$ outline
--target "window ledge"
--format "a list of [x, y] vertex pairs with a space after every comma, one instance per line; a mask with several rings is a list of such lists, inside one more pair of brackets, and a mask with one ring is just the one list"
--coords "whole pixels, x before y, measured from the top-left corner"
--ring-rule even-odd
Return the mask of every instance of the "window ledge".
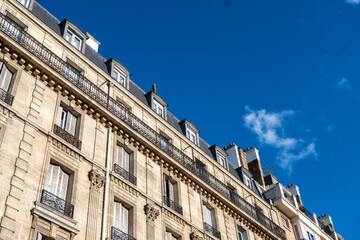
[[63, 228], [73, 233], [78, 234], [80, 230], [76, 228], [77, 223], [78, 222], [74, 220], [61, 214], [49, 207], [37, 201], [33, 203], [35, 204], [35, 206], [32, 210], [32, 213], [37, 215], [49, 221], [54, 223]]

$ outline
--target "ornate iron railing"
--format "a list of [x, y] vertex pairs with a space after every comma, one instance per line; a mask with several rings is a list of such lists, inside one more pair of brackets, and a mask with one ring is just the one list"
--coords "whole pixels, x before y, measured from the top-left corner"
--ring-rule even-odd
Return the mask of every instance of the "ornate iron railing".
[[126, 180], [130, 182], [134, 185], [137, 185], [137, 178], [132, 174], [118, 165], [116, 164], [114, 164], [114, 172], [118, 174], [120, 176]]
[[221, 233], [215, 228], [209, 224], [205, 222], [204, 221], [204, 225], [205, 231], [213, 236], [218, 238], [221, 239]]
[[[13, 21], [2, 14], [0, 14], [1, 21], [0, 30], [41, 60], [52, 69], [61, 75], [103, 107], [107, 109], [120, 119], [131, 128], [140, 134], [153, 144], [161, 149], [161, 141], [162, 136], [133, 114], [127, 109], [92, 82], [86, 78], [76, 69], [63, 60], [22, 29], [14, 27], [9, 28]], [[180, 164], [205, 182], [216, 191], [231, 201], [230, 193], [230, 189], [213, 175], [203, 169], [194, 161], [182, 151], [170, 143], [167, 144], [171, 147], [171, 151], [163, 151]], [[285, 231], [275, 224], [270, 219], [262, 223], [271, 231], [272, 231], [282, 239], [286, 239], [285, 235]], [[245, 204], [238, 205], [242, 210], [247, 211], [247, 209], [242, 207], [250, 204]], [[251, 215], [252, 217], [257, 218], [256, 213]], [[18, 33], [20, 30], [22, 38]], [[270, 220], [272, 224], [267, 224]]]
[[68, 217], [72, 218], [73, 216], [74, 206], [64, 200], [49, 192], [43, 189], [41, 201], [42, 203], [63, 214]]
[[177, 203], [166, 196], [164, 196], [164, 204], [178, 213], [182, 215], [183, 213], [182, 207]]
[[82, 142], [74, 136], [67, 132], [63, 129], [57, 125], [55, 123], [54, 128], [54, 133], [72, 145], [76, 147], [81, 150], [81, 148]]
[[111, 240], [135, 240], [137, 239], [128, 234], [123, 232], [120, 230], [114, 227], [111, 227]]
[[0, 88], [0, 100], [10, 105], [12, 105], [14, 97], [4, 90]]
[[299, 208], [310, 220], [314, 221], [313, 218], [312, 213], [305, 208], [304, 206], [300, 206]]

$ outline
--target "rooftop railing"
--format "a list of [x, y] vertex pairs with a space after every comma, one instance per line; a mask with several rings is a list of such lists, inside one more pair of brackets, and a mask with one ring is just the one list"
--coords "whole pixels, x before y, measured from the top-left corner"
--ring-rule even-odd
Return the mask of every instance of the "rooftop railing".
[[310, 220], [314, 221], [313, 218], [312, 213], [305, 208], [304, 206], [300, 206], [299, 208]]
[[[167, 141], [166, 139], [129, 111], [122, 104], [111, 97], [108, 94], [82, 75], [79, 71], [56, 55], [45, 46], [18, 26], [10, 19], [4, 15], [0, 14], [1, 23], [0, 30], [34, 55], [55, 71], [61, 75], [103, 107], [107, 109], [120, 119], [127, 125], [160, 149], [163, 141]], [[182, 151], [170, 143], [171, 151], [163, 151], [184, 167], [208, 184], [212, 188], [226, 198], [231, 201], [230, 193], [230, 189], [213, 175], [198, 166], [198, 164], [189, 157]], [[285, 235], [285, 231], [278, 226], [269, 219], [265, 217], [266, 221], [260, 222], [267, 228], [282, 239], [286, 239]], [[254, 208], [243, 199], [242, 204], [236, 206], [247, 212], [254, 212], [248, 210]], [[255, 213], [250, 215], [254, 218], [260, 221]]]

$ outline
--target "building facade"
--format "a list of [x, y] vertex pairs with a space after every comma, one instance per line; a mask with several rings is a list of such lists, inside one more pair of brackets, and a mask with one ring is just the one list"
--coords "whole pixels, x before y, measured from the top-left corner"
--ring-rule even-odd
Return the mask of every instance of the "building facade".
[[150, 92], [144, 92], [130, 78], [131, 72], [115, 58], [105, 59], [98, 53], [99, 42], [92, 36], [67, 19], [59, 21], [34, 0], [0, 0], [0, 155], [0, 239], [29, 239], [33, 240], [106, 239], [162, 239], [166, 240], [205, 239], [296, 239], [292, 229], [283, 227], [281, 223], [281, 212], [264, 195], [266, 188], [259, 158], [254, 151], [245, 152], [233, 144], [225, 149], [216, 145], [210, 146], [199, 136], [200, 130], [187, 119], [180, 121], [168, 111], [168, 103], [157, 93], [155, 84]]

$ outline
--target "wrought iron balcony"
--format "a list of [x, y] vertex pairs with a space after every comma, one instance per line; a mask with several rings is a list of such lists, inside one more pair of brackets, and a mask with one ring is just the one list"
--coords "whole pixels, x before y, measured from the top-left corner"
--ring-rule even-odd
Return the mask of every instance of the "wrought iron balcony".
[[0, 100], [10, 105], [12, 105], [14, 97], [4, 90], [0, 88]]
[[44, 205], [46, 205], [68, 217], [72, 218], [73, 216], [74, 206], [64, 200], [49, 192], [43, 189], [41, 201]]
[[300, 206], [299, 208], [310, 220], [314, 221], [313, 218], [312, 213], [305, 208], [304, 206]]
[[81, 149], [82, 142], [74, 136], [67, 132], [63, 129], [58, 126], [59, 125], [54, 125], [54, 133], [63, 139], [67, 142], [76, 147], [79, 149]]
[[204, 221], [204, 225], [205, 231], [213, 236], [218, 238], [221, 239], [221, 233], [215, 228], [209, 224], [205, 222]]
[[182, 215], [183, 214], [182, 207], [177, 203], [166, 196], [164, 196], [164, 204], [178, 213]]
[[128, 234], [125, 233], [118, 229], [114, 227], [111, 227], [111, 240], [135, 240], [137, 239], [133, 237]]
[[[4, 15], [0, 14], [1, 21], [0, 30], [42, 61], [48, 66], [65, 78], [74, 86], [81, 90], [85, 94], [86, 94], [100, 105], [114, 114], [120, 120], [160, 149], [162, 149], [161, 146], [160, 134], [150, 127], [140, 119], [130, 112], [127, 109], [92, 82], [86, 78], [76, 69], [63, 60], [46, 47], [22, 29], [12, 25], [13, 21]], [[172, 158], [182, 166], [201, 179], [217, 192], [230, 201], [234, 200], [230, 197], [230, 189], [213, 175], [203, 169], [198, 168], [196, 162], [182, 151], [170, 143], [167, 144], [171, 147], [171, 151], [165, 150], [163, 152]], [[286, 239], [285, 231], [283, 230], [269, 219], [265, 217], [265, 221], [261, 223], [271, 231], [282, 239]], [[237, 206], [244, 211], [251, 212], [251, 216], [256, 219], [258, 218], [252, 206], [244, 200], [239, 200]], [[18, 37], [20, 32], [22, 37]]]
[[132, 174], [118, 165], [116, 164], [114, 164], [114, 172], [116, 173], [120, 176], [134, 185], [137, 185], [137, 178]]

